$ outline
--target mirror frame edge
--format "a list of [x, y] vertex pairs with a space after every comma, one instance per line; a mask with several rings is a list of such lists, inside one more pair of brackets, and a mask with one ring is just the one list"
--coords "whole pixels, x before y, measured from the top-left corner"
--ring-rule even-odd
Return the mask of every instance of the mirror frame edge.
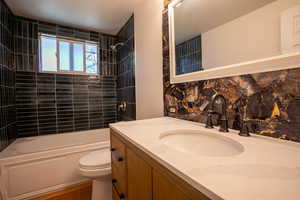
[[176, 80], [176, 65], [175, 44], [175, 27], [174, 16], [174, 12], [176, 5], [177, 5], [184, 0], [172, 0], [168, 5], [168, 11], [169, 29], [169, 47], [170, 55], [169, 59], [170, 65], [170, 81], [172, 84], [175, 78]]
[[271, 57], [245, 62], [235, 64], [226, 66], [221, 66], [217, 68], [207, 69], [207, 70], [189, 73], [186, 74], [176, 75], [176, 65], [175, 42], [175, 32], [174, 11], [177, 5], [185, 0], [172, 0], [168, 5], [169, 34], [169, 38], [170, 64], [170, 83], [173, 84], [180, 83], [197, 81], [214, 79], [221, 78], [251, 74], [267, 72], [283, 70], [298, 68], [300, 68], [300, 52], [286, 54], [282, 54], [278, 56]]

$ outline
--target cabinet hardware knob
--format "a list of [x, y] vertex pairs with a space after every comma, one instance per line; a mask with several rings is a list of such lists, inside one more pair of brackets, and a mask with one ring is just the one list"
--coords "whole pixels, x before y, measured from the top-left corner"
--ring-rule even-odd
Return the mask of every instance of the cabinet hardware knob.
[[113, 152], [114, 151], [116, 151], [116, 149], [114, 148], [109, 149]]
[[117, 181], [117, 179], [112, 179], [112, 183], [116, 183]]
[[119, 157], [118, 160], [120, 162], [122, 162], [124, 159], [121, 157]]
[[125, 196], [122, 192], [119, 196], [120, 199], [125, 199]]

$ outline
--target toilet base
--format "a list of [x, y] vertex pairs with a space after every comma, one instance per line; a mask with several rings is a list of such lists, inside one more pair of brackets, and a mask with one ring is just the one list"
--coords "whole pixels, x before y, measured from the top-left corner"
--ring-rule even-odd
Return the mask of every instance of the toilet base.
[[112, 200], [112, 190], [111, 175], [106, 175], [108, 176], [101, 177], [93, 180], [92, 189], [92, 200]]

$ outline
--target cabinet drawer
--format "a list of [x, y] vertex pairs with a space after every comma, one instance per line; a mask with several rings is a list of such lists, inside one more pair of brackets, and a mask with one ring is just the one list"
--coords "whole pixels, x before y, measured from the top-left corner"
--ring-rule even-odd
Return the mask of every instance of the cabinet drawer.
[[121, 169], [117, 167], [114, 167], [114, 165], [112, 165], [112, 175], [113, 185], [116, 189], [118, 193], [122, 194], [122, 193], [126, 195], [127, 193], [127, 181], [126, 170]]

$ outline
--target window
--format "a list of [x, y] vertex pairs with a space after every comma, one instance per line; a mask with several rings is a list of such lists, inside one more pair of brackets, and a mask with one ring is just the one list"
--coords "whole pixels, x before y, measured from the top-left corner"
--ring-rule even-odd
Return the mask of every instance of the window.
[[74, 40], [70, 40], [48, 35], [40, 34], [40, 70], [43, 72], [52, 72], [67, 73], [90, 74], [98, 74], [98, 48], [97, 44], [89, 41], [82, 42]]

